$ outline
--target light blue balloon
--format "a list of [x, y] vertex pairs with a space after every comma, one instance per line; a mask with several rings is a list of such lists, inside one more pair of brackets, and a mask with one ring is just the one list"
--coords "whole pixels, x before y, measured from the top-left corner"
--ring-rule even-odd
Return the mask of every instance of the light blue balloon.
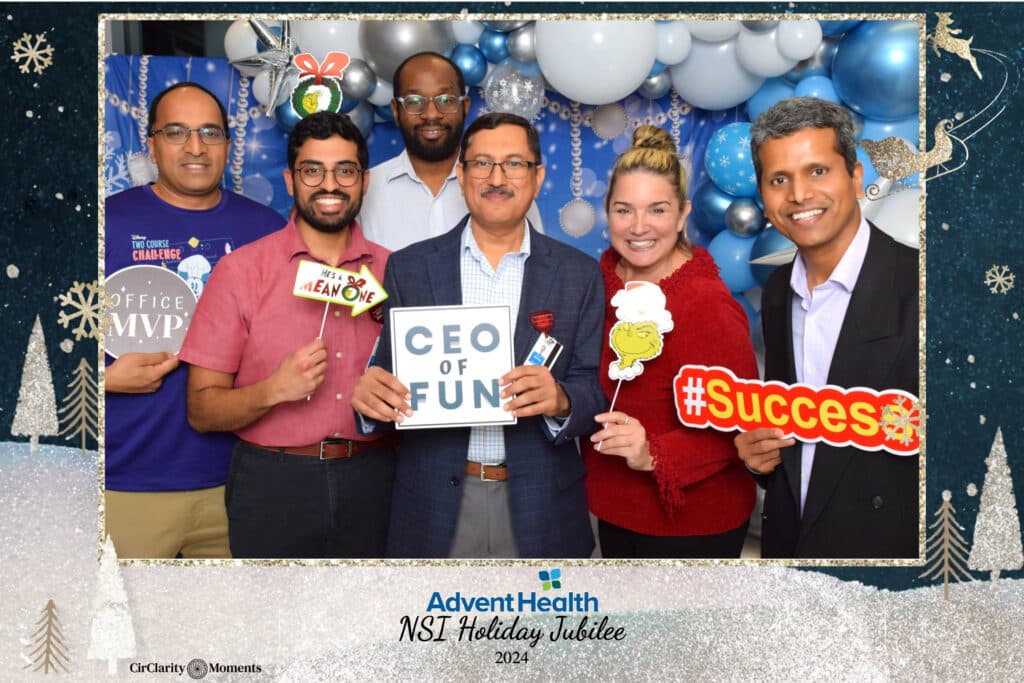
[[865, 118], [861, 132], [857, 139], [865, 139], [879, 141], [887, 137], [898, 137], [914, 141], [919, 139], [919, 116], [915, 114], [907, 118], [893, 121], [878, 121]]
[[[756, 259], [796, 245], [784, 236], [773, 226], [769, 225], [758, 235], [750, 253], [750, 260]], [[769, 277], [779, 266], [773, 265], [751, 264], [751, 271], [758, 284], [764, 287]]]
[[763, 112], [778, 102], [794, 95], [794, 87], [783, 78], [778, 77], [765, 80], [763, 84], [746, 103], [748, 116], [752, 122]]
[[844, 103], [867, 118], [884, 121], [892, 121], [906, 118], [918, 112], [919, 86], [918, 58], [919, 44], [919, 25], [915, 22], [897, 21], [880, 22], [866, 21], [843, 37], [839, 44], [833, 63], [832, 79], [837, 93]]
[[719, 268], [721, 278], [731, 292], [736, 293], [742, 292], [757, 285], [749, 263], [750, 255], [757, 238], [753, 237], [740, 237], [729, 231], [725, 230], [716, 235], [709, 245], [708, 250]]
[[666, 70], [667, 66], [661, 62], [655, 59], [648, 75], [648, 78], [655, 76]]
[[813, 97], [829, 101], [838, 104], [842, 103], [836, 91], [832, 80], [824, 76], [810, 76], [801, 80], [796, 86], [793, 93], [797, 96]]
[[751, 123], [737, 122], [725, 126], [716, 131], [709, 140], [705, 154], [705, 168], [712, 181], [722, 190], [736, 196], [751, 197], [756, 193], [756, 181], [753, 164], [750, 155], [750, 135]]
[[474, 86], [480, 84], [487, 72], [487, 61], [482, 52], [473, 45], [457, 44], [453, 50], [451, 59], [461, 71], [467, 86]]
[[713, 182], [705, 182], [695, 191], [691, 200], [692, 208], [692, 221], [700, 231], [709, 237], [713, 236], [727, 228], [725, 214], [735, 197], [723, 191]]
[[508, 37], [506, 33], [500, 32], [490, 29], [485, 29], [481, 34], [478, 43], [480, 51], [487, 60], [492, 63], [498, 63], [508, 58], [510, 54], [507, 44]]
[[845, 33], [862, 23], [862, 20], [819, 20], [822, 30], [823, 36], [831, 36]]

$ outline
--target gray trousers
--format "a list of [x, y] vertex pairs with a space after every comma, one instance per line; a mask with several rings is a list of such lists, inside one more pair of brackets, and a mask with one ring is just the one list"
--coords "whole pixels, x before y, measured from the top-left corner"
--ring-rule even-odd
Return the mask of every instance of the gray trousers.
[[507, 482], [485, 481], [467, 475], [463, 480], [463, 489], [455, 533], [449, 557], [467, 559], [474, 558], [518, 558], [519, 555], [510, 517]]

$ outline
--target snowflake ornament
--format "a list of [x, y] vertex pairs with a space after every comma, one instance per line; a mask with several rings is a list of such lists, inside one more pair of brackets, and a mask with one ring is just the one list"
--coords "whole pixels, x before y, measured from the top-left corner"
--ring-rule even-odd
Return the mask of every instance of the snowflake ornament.
[[989, 287], [991, 293], [995, 294], [1000, 293], [1006, 295], [1014, 286], [1015, 275], [1009, 269], [1007, 265], [998, 266], [993, 264], [992, 267], [986, 271], [984, 284]]
[[897, 397], [892, 403], [884, 407], [879, 424], [885, 435], [886, 440], [896, 441], [903, 445], [909, 445], [913, 440], [916, 432], [920, 431], [920, 405], [916, 402], [912, 403], [905, 397]]
[[58, 314], [58, 323], [67, 329], [70, 323], [77, 320], [78, 324], [72, 330], [76, 340], [87, 338], [98, 339], [104, 310], [104, 296], [97, 281], [86, 283], [75, 281], [69, 291], [58, 296], [61, 307], [69, 307], [73, 310], [69, 313], [63, 310]]
[[21, 73], [26, 74], [31, 70], [38, 74], [40, 74], [51, 65], [54, 52], [54, 48], [47, 43], [45, 32], [34, 36], [24, 32], [21, 38], [12, 43], [13, 51], [10, 58], [20, 64], [19, 69]]

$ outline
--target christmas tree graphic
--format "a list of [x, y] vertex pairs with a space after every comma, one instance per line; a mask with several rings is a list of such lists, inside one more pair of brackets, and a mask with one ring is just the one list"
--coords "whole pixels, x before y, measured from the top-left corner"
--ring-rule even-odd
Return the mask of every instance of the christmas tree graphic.
[[32, 330], [26, 351], [15, 415], [12, 426], [12, 436], [30, 436], [30, 454], [37, 454], [40, 436], [53, 436], [58, 434], [59, 427], [53, 383], [40, 320], [37, 314]]
[[1022, 550], [1021, 528], [1013, 488], [1012, 480], [1001, 430], [997, 428], [995, 439], [985, 462], [987, 469], [982, 489], [979, 509], [975, 525], [973, 542], [967, 566], [972, 570], [991, 571], [992, 580], [997, 581], [1002, 570], [1015, 570], [1024, 566], [1024, 554]]
[[106, 660], [108, 675], [117, 675], [118, 660], [134, 657], [136, 642], [132, 619], [128, 606], [128, 599], [117, 561], [116, 551], [109, 535], [107, 535], [102, 550], [94, 604], [95, 614], [91, 622], [90, 641], [87, 655], [88, 659]]
[[56, 672], [58, 666], [66, 672], [70, 672], [67, 667], [68, 659], [67, 648], [57, 615], [54, 601], [49, 599], [40, 619], [37, 623], [38, 628], [32, 636], [32, 644], [36, 646], [29, 656], [32, 661], [23, 667], [27, 669], [34, 666], [33, 671], [43, 670], [44, 675], [49, 673], [51, 669]]
[[62, 401], [62, 406], [59, 411], [62, 427], [59, 433], [70, 441], [76, 437], [80, 437], [81, 453], [85, 457], [87, 446], [87, 437], [97, 438], [98, 412], [98, 394], [96, 381], [92, 374], [92, 367], [84, 356], [74, 372], [74, 377], [68, 385], [69, 392]]
[[933, 530], [927, 539], [926, 552], [930, 567], [917, 578], [927, 578], [930, 574], [932, 581], [943, 579], [944, 597], [948, 600], [948, 586], [950, 578], [957, 581], [973, 580], [973, 576], [964, 566], [967, 551], [966, 542], [961, 532], [965, 528], [958, 523], [955, 517], [956, 510], [950, 502], [952, 495], [949, 490], [943, 490], [942, 495], [942, 503], [935, 513], [937, 519], [928, 527]]

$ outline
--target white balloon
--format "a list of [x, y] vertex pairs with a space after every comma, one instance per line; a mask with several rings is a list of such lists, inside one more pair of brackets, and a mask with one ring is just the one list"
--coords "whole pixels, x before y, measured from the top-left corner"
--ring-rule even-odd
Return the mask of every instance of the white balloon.
[[268, 104], [270, 96], [269, 90], [270, 86], [269, 70], [264, 70], [256, 75], [252, 81], [251, 92], [256, 101], [265, 106]]
[[[246, 58], [255, 55], [258, 51], [258, 38], [247, 20], [238, 20], [232, 23], [225, 34], [224, 43], [225, 55], [229, 61]], [[259, 73], [261, 69], [257, 67], [243, 66], [236, 65], [235, 68], [245, 75], [251, 77]], [[281, 22], [270, 21], [266, 23], [268, 27], [279, 27]]]
[[868, 213], [874, 214], [871, 219], [874, 224], [895, 240], [914, 248], [919, 248], [919, 228], [920, 192], [918, 188], [895, 192], [873, 202], [878, 207]]
[[707, 42], [721, 42], [733, 37], [739, 32], [742, 24], [738, 21], [716, 21], [694, 20], [696, 21], [683, 21], [692, 37]]
[[376, 81], [376, 85], [367, 100], [371, 105], [380, 106], [389, 104], [394, 97], [393, 90], [393, 86], [391, 82], [383, 80], [378, 76]]
[[787, 58], [799, 61], [806, 59], [814, 55], [822, 41], [822, 31], [819, 22], [815, 20], [781, 20], [775, 32], [776, 46], [780, 54]]
[[485, 28], [479, 21], [452, 21], [451, 24], [456, 41], [461, 44], [476, 45], [482, 32]]
[[737, 57], [741, 65], [753, 75], [765, 78], [771, 78], [787, 73], [797, 64], [799, 60], [789, 59], [782, 56], [776, 46], [775, 34], [776, 28], [766, 32], [753, 32], [745, 28], [740, 31], [737, 40]]
[[674, 87], [681, 97], [695, 107], [708, 110], [720, 110], [733, 107], [749, 99], [765, 80], [746, 71], [736, 57], [736, 40], [714, 43], [694, 39], [689, 57], [680, 64], [669, 67]]
[[343, 52], [351, 59], [362, 59], [363, 57], [359, 42], [359, 21], [355, 20], [347, 21], [292, 21], [290, 25], [293, 39], [298, 48], [298, 52], [307, 52], [313, 55], [318, 62], [322, 62], [329, 52]]
[[656, 56], [657, 60], [666, 65], [675, 65], [685, 60], [689, 54], [692, 42], [690, 34], [684, 21], [674, 21], [656, 25], [657, 37], [657, 51]]
[[536, 21], [535, 38], [537, 60], [545, 79], [560, 93], [569, 99], [592, 105], [608, 104], [626, 97], [638, 88], [646, 78], [654, 63], [657, 47], [657, 32], [653, 21]]

